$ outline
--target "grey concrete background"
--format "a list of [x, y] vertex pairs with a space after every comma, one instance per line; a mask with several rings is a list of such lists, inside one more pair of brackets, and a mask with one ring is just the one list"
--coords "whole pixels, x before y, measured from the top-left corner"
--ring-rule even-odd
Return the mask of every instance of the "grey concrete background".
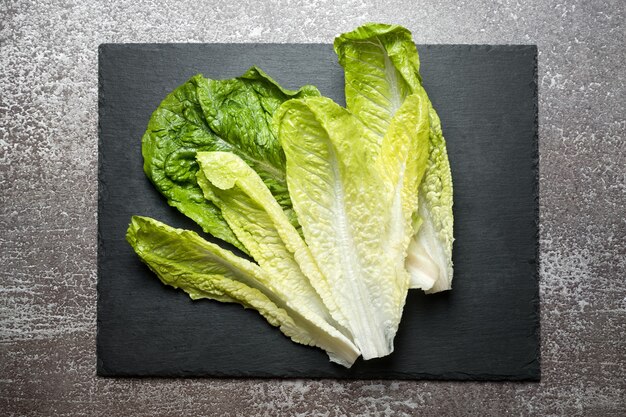
[[[0, 415], [8, 415], [345, 415], [457, 415], [622, 416], [626, 414], [626, 231], [625, 10], [624, 1], [495, 1], [378, 1], [346, 0], [334, 3], [317, 0], [304, 4], [294, 1], [211, 2], [138, 0], [102, 2], [1, 0], [0, 7]], [[97, 145], [97, 46], [104, 42], [331, 42], [335, 35], [366, 21], [398, 22], [412, 30], [417, 43], [536, 43], [539, 48], [540, 195], [542, 383], [472, 383], [364, 381], [161, 379], [103, 379], [95, 377]]]

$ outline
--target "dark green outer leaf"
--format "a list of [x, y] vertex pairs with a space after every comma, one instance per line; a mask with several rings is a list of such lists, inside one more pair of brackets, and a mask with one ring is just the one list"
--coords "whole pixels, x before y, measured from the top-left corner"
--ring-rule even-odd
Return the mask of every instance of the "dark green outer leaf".
[[142, 141], [145, 173], [170, 204], [200, 225], [204, 231], [245, 250], [225, 221], [217, 207], [205, 199], [196, 181], [197, 163], [194, 155], [199, 151], [228, 151], [237, 154], [258, 173], [296, 226], [297, 221], [292, 210], [285, 179], [285, 158], [272, 126], [272, 116], [277, 109], [285, 100], [321, 95], [314, 86], [305, 86], [296, 91], [284, 89], [258, 68], [253, 67], [240, 77], [228, 80], [212, 80], [196, 75], [169, 94], [152, 115]]

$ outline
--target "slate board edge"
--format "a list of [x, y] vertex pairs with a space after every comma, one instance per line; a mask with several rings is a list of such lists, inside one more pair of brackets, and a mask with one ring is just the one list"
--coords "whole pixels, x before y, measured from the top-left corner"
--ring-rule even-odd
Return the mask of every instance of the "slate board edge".
[[540, 378], [532, 371], [525, 375], [491, 374], [487, 373], [483, 374], [449, 373], [438, 375], [426, 373], [422, 374], [394, 372], [387, 375], [380, 375], [376, 377], [372, 377], [341, 375], [324, 375], [312, 376], [304, 374], [284, 375], [269, 373], [252, 372], [248, 374], [244, 373], [238, 374], [215, 372], [210, 375], [201, 375], [183, 372], [177, 373], [139, 373], [109, 372], [99, 360], [96, 376], [104, 378], [145, 379], [151, 378], [174, 379], [180, 378], [236, 380], [241, 379], [261, 379], [268, 380], [272, 379], [293, 380], [297, 379], [320, 380], [352, 381], [399, 380], [408, 381], [412, 380], [421, 381], [479, 382], [540, 382]]
[[98, 48], [98, 124], [97, 128], [98, 134], [98, 154], [97, 165], [98, 169], [97, 176], [98, 180], [97, 189], [98, 197], [97, 228], [97, 281], [96, 288], [97, 292], [96, 321], [96, 376], [103, 376], [107, 375], [106, 369], [102, 359], [100, 338], [101, 318], [101, 277], [103, 242], [101, 232], [101, 218], [100, 214], [103, 206], [103, 174], [102, 167], [103, 163], [102, 144], [102, 123], [104, 107], [102, 104], [103, 100], [103, 94], [102, 89], [103, 85], [101, 65], [102, 65], [102, 56], [108, 47], [116, 44], [100, 44]]
[[536, 348], [535, 361], [529, 366], [533, 375], [533, 380], [541, 381], [541, 307], [539, 287], [540, 289], [540, 267], [541, 261], [540, 252], [540, 204], [539, 157], [539, 116], [538, 93], [538, 47], [534, 45], [532, 46], [534, 57], [534, 86], [533, 91], [534, 95], [533, 100], [535, 118], [534, 125], [534, 144], [533, 169], [535, 177], [534, 180], [534, 191], [535, 199], [534, 203], [535, 231], [535, 260], [534, 279], [536, 282], [536, 297], [534, 301], [536, 326], [535, 328]]

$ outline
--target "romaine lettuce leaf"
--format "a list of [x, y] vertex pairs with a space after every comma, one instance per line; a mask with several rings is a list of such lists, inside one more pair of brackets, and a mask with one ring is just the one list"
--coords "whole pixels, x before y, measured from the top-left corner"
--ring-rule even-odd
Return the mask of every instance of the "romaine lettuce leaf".
[[271, 122], [274, 112], [285, 100], [319, 95], [319, 91], [313, 86], [305, 86], [296, 91], [285, 90], [258, 68], [253, 67], [240, 77], [228, 80], [213, 80], [197, 75], [170, 93], [153, 114], [142, 140], [145, 173], [170, 204], [200, 225], [204, 231], [245, 250], [230, 229], [216, 206], [205, 199], [196, 181], [197, 163], [195, 157], [197, 151], [226, 151], [235, 153], [256, 170], [288, 215], [292, 224], [297, 224], [291, 205], [285, 181], [284, 155], [273, 130]]
[[417, 233], [411, 241], [406, 263], [412, 278], [412, 287], [424, 289], [428, 293], [435, 293], [452, 289], [453, 272], [452, 249], [454, 240], [453, 233], [453, 189], [451, 172], [444, 138], [442, 134], [440, 120], [434, 109], [430, 105], [430, 151], [425, 176], [420, 187], [418, 216], [422, 224]]
[[[419, 56], [410, 32], [401, 26], [372, 23], [362, 26], [335, 39], [334, 48], [345, 71], [345, 88], [347, 108], [381, 140], [392, 118], [408, 95], [415, 93], [424, 93], [419, 72]], [[436, 292], [450, 289], [453, 274], [452, 255], [453, 231], [452, 196], [452, 182], [449, 161], [438, 115], [429, 101], [430, 129], [430, 152], [425, 177], [419, 191], [419, 209], [414, 213], [415, 227], [420, 226], [412, 240], [405, 265], [411, 274], [411, 287]]]
[[390, 123], [382, 141], [350, 112], [325, 97], [287, 101], [274, 116], [279, 138], [287, 158], [287, 181], [292, 201], [308, 245], [318, 265], [328, 282], [357, 345], [365, 360], [387, 355], [393, 351], [393, 340], [398, 327], [408, 290], [409, 278], [404, 265], [408, 243], [413, 233], [412, 214], [417, 208], [417, 188], [426, 163], [429, 125], [425, 97], [416, 95], [405, 101]]
[[413, 93], [420, 84], [418, 55], [410, 32], [401, 26], [371, 23], [364, 25], [352, 31], [338, 36], [334, 42], [334, 47], [345, 73], [345, 92], [347, 109], [360, 119], [366, 127], [374, 132], [379, 138], [383, 137], [395, 112], [399, 109], [407, 96]]
[[331, 360], [349, 368], [360, 354], [355, 346], [346, 336], [314, 315], [310, 311], [295, 303], [278, 289], [275, 280], [261, 268], [255, 264], [203, 239], [194, 232], [170, 227], [153, 219], [145, 217], [134, 216], [128, 229], [126, 238], [141, 259], [159, 278], [165, 284], [184, 290], [193, 299], [207, 298], [225, 302], [234, 302], [256, 310], [271, 324], [280, 328], [283, 333], [298, 343], [319, 347], [326, 350]]
[[330, 290], [327, 280], [321, 273], [307, 245], [287, 217], [257, 173], [240, 158], [231, 153], [219, 152], [198, 152], [197, 157], [200, 167], [198, 174], [198, 183], [204, 191], [205, 197], [219, 207], [228, 224], [256, 262], [273, 278], [273, 284], [284, 296], [287, 302], [306, 309], [329, 324], [338, 328], [348, 337], [353, 337], [346, 329], [346, 319], [342, 315]]

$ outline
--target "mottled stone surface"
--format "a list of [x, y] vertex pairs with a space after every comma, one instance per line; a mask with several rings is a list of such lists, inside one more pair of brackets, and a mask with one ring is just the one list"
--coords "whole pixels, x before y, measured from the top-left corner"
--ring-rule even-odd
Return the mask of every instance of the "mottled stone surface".
[[[626, 407], [626, 235], [625, 4], [622, 0], [586, 2], [514, 1], [441, 2], [377, 1], [308, 2], [284, 1], [218, 2], [132, 0], [111, 2], [3, 0], [0, 4], [0, 415], [180, 415], [185, 414], [272, 415], [283, 414], [306, 415], [457, 415], [622, 416]], [[540, 208], [542, 355], [542, 383], [478, 383], [278, 380], [144, 379], [103, 379], [95, 377], [97, 145], [97, 45], [108, 42], [330, 42], [336, 34], [370, 20], [401, 23], [413, 31], [417, 43], [535, 43], [539, 46]]]

